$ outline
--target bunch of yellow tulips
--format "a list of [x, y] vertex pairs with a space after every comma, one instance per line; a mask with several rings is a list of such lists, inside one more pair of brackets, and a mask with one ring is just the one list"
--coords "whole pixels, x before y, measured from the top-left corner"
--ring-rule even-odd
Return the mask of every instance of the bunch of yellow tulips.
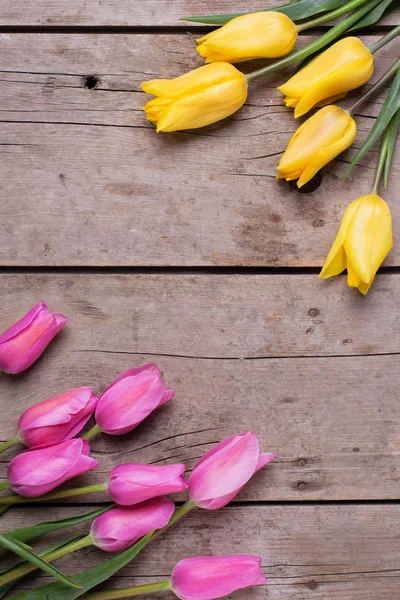
[[[366, 47], [359, 38], [352, 36], [343, 38], [330, 44], [380, 2], [380, 0], [353, 0], [346, 5], [348, 11], [358, 6], [349, 16], [308, 46], [288, 56], [295, 46], [299, 31], [344, 14], [343, 8], [298, 26], [285, 13], [270, 11], [256, 12], [233, 18], [221, 27], [197, 40], [197, 51], [207, 64], [173, 79], [155, 79], [142, 84], [143, 91], [156, 96], [143, 107], [147, 117], [156, 127], [157, 132], [170, 132], [207, 126], [231, 115], [243, 106], [247, 98], [249, 84], [252, 80], [305, 58], [329, 45], [324, 51], [318, 54], [279, 88], [287, 107], [294, 109], [294, 118], [301, 117], [315, 107], [320, 108], [298, 128], [289, 143], [277, 166], [278, 178], [297, 181], [297, 186], [301, 187], [311, 180], [316, 173], [352, 144], [357, 134], [356, 122], [352, 116], [353, 110], [400, 70], [399, 60], [367, 94], [352, 107], [346, 110], [332, 103], [369, 81], [374, 71], [374, 52], [400, 33], [400, 26], [394, 29], [371, 48]], [[379, 267], [392, 247], [392, 229], [390, 209], [384, 200], [377, 195], [381, 170], [380, 168], [371, 193], [352, 202], [346, 210], [339, 232], [320, 274], [321, 278], [332, 277], [347, 268], [349, 287], [356, 287], [364, 294], [368, 291]], [[284, 58], [259, 70], [246, 75], [231, 64], [262, 58]]]

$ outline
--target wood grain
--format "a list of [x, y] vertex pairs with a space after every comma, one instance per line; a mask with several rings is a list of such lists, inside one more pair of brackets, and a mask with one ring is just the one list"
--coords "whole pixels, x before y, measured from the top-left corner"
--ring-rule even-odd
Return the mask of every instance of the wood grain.
[[[398, 559], [400, 551], [400, 505], [372, 505], [278, 506], [274, 505], [225, 508], [221, 511], [194, 511], [157, 542], [142, 552], [135, 561], [123, 569], [106, 587], [125, 587], [168, 577], [174, 564], [185, 557], [195, 555], [252, 553], [262, 555], [263, 570], [268, 578], [267, 586], [239, 592], [229, 597], [247, 600], [327, 600], [394, 600], [398, 595], [400, 573]], [[58, 566], [70, 574], [92, 567], [105, 559], [105, 554], [89, 548], [56, 562]], [[41, 520], [44, 513], [37, 509], [11, 510], [2, 517], [2, 526], [6, 529]], [[82, 507], [66, 508], [47, 508], [47, 518], [52, 519], [69, 516], [83, 511]], [[27, 579], [18, 589], [49, 583], [51, 578], [45, 576]], [[50, 544], [57, 536], [49, 535], [44, 538]], [[175, 596], [163, 594], [169, 600]], [[62, 535], [67, 536], [70, 530], [66, 530]]]
[[[172, 26], [184, 29], [191, 25], [179, 19], [185, 16], [209, 14], [220, 14], [242, 12], [276, 7], [285, 3], [275, 0], [254, 0], [250, 3], [246, 0], [143, 0], [139, 2], [135, 0], [109, 0], [105, 2], [98, 0], [72, 0], [66, 3], [61, 0], [38, 0], [34, 4], [29, 0], [22, 0], [17, 4], [11, 0], [2, 0], [2, 9], [0, 17], [0, 23], [4, 25], [57, 26], [134, 26], [138, 27], [153, 26]], [[399, 16], [394, 13], [382, 20], [382, 24], [397, 24]]]
[[[13, 436], [19, 414], [30, 405], [74, 387], [91, 384], [99, 394], [124, 369], [151, 361], [157, 362], [164, 374], [166, 384], [176, 389], [176, 398], [157, 412], [131, 434], [122, 437], [98, 436], [91, 445], [100, 467], [79, 480], [92, 483], [105, 480], [110, 468], [122, 462], [185, 462], [189, 470], [210, 446], [232, 433], [253, 430], [259, 435], [262, 449], [274, 452], [278, 458], [244, 489], [238, 500], [287, 500], [398, 499], [399, 458], [398, 395], [399, 341], [397, 323], [398, 275], [380, 275], [374, 291], [366, 301], [346, 289], [343, 277], [327, 287], [314, 276], [246, 276], [67, 275], [2, 275], [0, 331], [16, 319], [35, 302], [45, 298], [51, 308], [71, 316], [68, 325], [33, 368], [17, 377], [3, 375], [0, 379], [0, 395], [3, 414], [2, 440]], [[12, 452], [1, 455], [3, 476]]]
[[[147, 96], [139, 91], [140, 82], [151, 77], [174, 76], [200, 64], [195, 56], [193, 39], [186, 35], [91, 35], [5, 34], [0, 36], [1, 75], [0, 102], [0, 160], [2, 167], [0, 230], [0, 265], [108, 265], [170, 265], [321, 266], [337, 231], [346, 203], [368, 191], [373, 178], [377, 151], [373, 150], [345, 183], [340, 179], [354, 153], [371, 128], [384, 99], [383, 93], [361, 111], [358, 118], [359, 134], [355, 146], [326, 168], [321, 187], [312, 194], [300, 194], [287, 183], [275, 181], [275, 166], [296, 125], [275, 87], [287, 75], [279, 74], [253, 85], [246, 106], [229, 120], [202, 130], [157, 136], [141, 110]], [[390, 188], [384, 193], [393, 210], [395, 246], [386, 264], [400, 265], [399, 237], [400, 209], [394, 182], [398, 173], [398, 152]], [[380, 50], [375, 78], [390, 65], [399, 42]], [[86, 87], [87, 76], [96, 76], [97, 86], [91, 90]]]

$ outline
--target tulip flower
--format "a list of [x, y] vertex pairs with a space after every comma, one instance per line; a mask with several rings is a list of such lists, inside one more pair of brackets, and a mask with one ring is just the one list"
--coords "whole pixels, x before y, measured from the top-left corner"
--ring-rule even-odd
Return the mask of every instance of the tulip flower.
[[96, 408], [95, 415], [97, 426], [100, 430], [111, 435], [120, 435], [131, 431], [138, 425], [152, 412], [158, 407], [170, 400], [174, 395], [174, 391], [164, 386], [159, 369], [156, 365], [150, 363], [138, 368], [132, 368], [122, 373], [106, 390], [101, 396]]
[[197, 506], [210, 510], [216, 510], [226, 505], [238, 494], [241, 489], [257, 471], [274, 459], [274, 455], [270, 453], [260, 453], [258, 437], [249, 431], [240, 435], [234, 435], [225, 439], [210, 450], [196, 463], [189, 479], [189, 494], [191, 499]]
[[247, 97], [247, 82], [245, 76], [233, 66], [224, 62], [216, 62], [199, 68], [173, 79], [155, 79], [142, 84], [142, 90], [149, 94], [157, 96], [143, 107], [148, 119], [156, 125], [158, 131], [171, 132], [181, 130], [199, 128], [216, 122], [229, 116], [238, 110], [244, 103]]
[[164, 495], [185, 490], [189, 486], [183, 475], [186, 469], [185, 464], [177, 464], [164, 466], [127, 463], [117, 466], [111, 472], [108, 481], [108, 491], [114, 501], [120, 505], [131, 505], [136, 504], [157, 496]]
[[327, 278], [338, 274], [347, 268], [349, 287], [357, 287], [362, 294], [366, 294], [371, 286], [378, 269], [390, 251], [393, 245], [392, 234], [392, 221], [389, 207], [385, 201], [377, 195], [373, 193], [357, 199], [350, 203], [346, 210], [337, 236], [330, 251], [320, 274], [320, 278]]
[[0, 337], [0, 369], [7, 373], [14, 374], [20, 373], [31, 366], [39, 357], [44, 351], [51, 341], [67, 322], [67, 318], [61, 314], [55, 314], [49, 311], [45, 303], [41, 302], [35, 306], [21, 319], [4, 332]]
[[182, 600], [212, 600], [224, 597], [238, 590], [250, 587], [264, 585], [267, 581], [261, 569], [261, 557], [250, 555], [238, 555], [234, 556], [200, 556], [181, 560], [173, 569], [171, 577], [171, 590]]
[[73, 389], [53, 398], [48, 399], [27, 409], [20, 417], [18, 423], [18, 439], [27, 446], [32, 448], [68, 440], [74, 437], [85, 425], [94, 411], [98, 398], [92, 393], [92, 389], [87, 387]]
[[275, 58], [283, 56], [291, 52], [296, 42], [297, 36], [296, 25], [289, 17], [282, 13], [271, 11], [265, 11], [241, 15], [231, 20], [222, 27], [209, 33], [197, 40], [197, 52], [206, 59], [206, 63], [221, 61], [232, 63], [241, 62], [259, 58]]
[[315, 106], [323, 106], [343, 97], [350, 91], [363, 85], [371, 78], [374, 68], [373, 56], [368, 48], [357, 37], [347, 37], [337, 42], [320, 54], [284, 84], [277, 89], [285, 95], [285, 104], [289, 107], [295, 107], [295, 118], [302, 116]]
[[9, 464], [7, 472], [7, 478], [10, 488], [22, 496], [29, 498], [39, 497], [47, 493], [71, 478], [95, 468], [99, 464], [95, 460], [88, 456], [90, 450], [88, 441], [78, 438], [25, 451], [13, 458]]
[[286, 179], [288, 181], [298, 179], [297, 186], [301, 187], [309, 181], [322, 168], [352, 144], [356, 135], [356, 124], [348, 112], [337, 106], [331, 105], [321, 109], [300, 126], [291, 139], [277, 167], [278, 173], [277, 177]]
[[118, 507], [104, 513], [95, 519], [91, 528], [91, 536], [93, 545], [107, 552], [112, 552], [121, 551], [132, 545], [151, 531], [160, 529], [166, 526], [169, 522], [174, 512], [175, 505], [171, 500], [164, 498], [156, 498], [133, 506], [135, 507]]

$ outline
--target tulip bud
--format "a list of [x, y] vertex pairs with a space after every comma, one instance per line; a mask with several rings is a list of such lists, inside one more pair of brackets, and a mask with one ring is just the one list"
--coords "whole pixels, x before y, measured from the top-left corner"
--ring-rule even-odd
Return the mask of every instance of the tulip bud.
[[375, 194], [370, 194], [359, 198], [350, 203], [346, 210], [337, 236], [330, 251], [320, 274], [320, 278], [327, 278], [338, 274], [347, 268], [348, 276], [347, 280], [349, 287], [357, 287], [362, 294], [366, 294], [371, 286], [378, 269], [390, 251], [393, 245], [392, 232], [392, 221], [389, 207], [385, 201]]
[[373, 56], [368, 48], [357, 37], [347, 37], [337, 42], [316, 57], [278, 89], [285, 95], [285, 104], [289, 107], [295, 107], [294, 114], [296, 118], [305, 114], [315, 106], [323, 106], [331, 103], [345, 96], [347, 92], [363, 85], [371, 78], [374, 68]]
[[201, 556], [181, 560], [173, 569], [171, 577], [171, 590], [182, 600], [212, 600], [224, 597], [238, 590], [265, 584], [267, 580], [261, 569], [261, 557], [250, 555], [237, 555], [235, 556]]
[[92, 389], [87, 387], [73, 389], [53, 398], [48, 399], [27, 409], [20, 417], [18, 423], [18, 434], [20, 441], [31, 448], [55, 443], [71, 439], [83, 428], [94, 411], [98, 398], [92, 393]]
[[151, 531], [163, 528], [168, 524], [174, 512], [174, 504], [171, 500], [164, 498], [156, 498], [132, 507], [118, 507], [104, 513], [95, 519], [92, 524], [91, 531], [91, 535], [93, 544], [102, 550], [108, 552], [122, 551], [135, 543]]
[[113, 500], [120, 505], [133, 505], [144, 501], [154, 497], [182, 491], [189, 486], [183, 475], [186, 469], [185, 464], [178, 464], [163, 466], [127, 463], [117, 466], [110, 473], [108, 484], [108, 490]]
[[39, 357], [51, 341], [67, 322], [67, 318], [60, 314], [54, 314], [48, 310], [46, 305], [42, 302], [35, 306], [21, 319], [4, 332], [0, 337], [0, 369], [7, 373], [14, 374], [20, 373], [32, 365]]
[[295, 25], [289, 17], [282, 13], [269, 11], [241, 15], [231, 20], [220, 28], [209, 33], [197, 40], [197, 52], [206, 59], [206, 63], [221, 61], [232, 63], [241, 62], [259, 58], [275, 58], [283, 56], [291, 52], [296, 42], [297, 36], [297, 30]]
[[143, 83], [141, 87], [144, 92], [155, 95], [156, 98], [148, 102], [144, 108], [148, 119], [157, 126], [157, 131], [169, 132], [203, 127], [223, 119], [237, 111], [244, 103], [247, 97], [247, 82], [245, 76], [232, 65], [222, 62], [206, 65], [173, 79], [156, 79]]
[[289, 181], [298, 179], [297, 186], [300, 188], [313, 178], [316, 173], [352, 144], [356, 136], [356, 123], [346, 111], [337, 106], [331, 105], [321, 109], [300, 126], [291, 139], [278, 165], [278, 179], [283, 178]]
[[9, 464], [7, 472], [7, 477], [10, 488], [24, 497], [38, 497], [47, 493], [71, 478], [97, 467], [98, 463], [88, 455], [90, 450], [89, 443], [85, 440], [78, 438], [25, 451], [13, 458]]
[[274, 455], [270, 453], [260, 453], [258, 437], [254, 434], [249, 432], [228, 437], [206, 453], [196, 464], [189, 478], [189, 494], [191, 499], [197, 506], [210, 510], [216, 510], [226, 505], [238, 494], [241, 489], [257, 471], [274, 459]]
[[139, 424], [152, 412], [158, 407], [170, 400], [174, 395], [174, 391], [165, 387], [162, 381], [160, 371], [156, 365], [150, 363], [138, 368], [132, 368], [122, 373], [106, 390], [101, 396], [96, 408], [95, 416], [97, 424], [103, 432], [113, 435], [118, 435], [126, 433], [132, 430]]

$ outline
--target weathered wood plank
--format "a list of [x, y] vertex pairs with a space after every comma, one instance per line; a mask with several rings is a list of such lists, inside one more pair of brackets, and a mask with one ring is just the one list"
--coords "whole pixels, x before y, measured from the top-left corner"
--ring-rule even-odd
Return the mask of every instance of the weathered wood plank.
[[[92, 385], [100, 393], [124, 368], [155, 360], [163, 371], [167, 385], [176, 389], [176, 398], [149, 418], [147, 423], [123, 438], [100, 436], [91, 443], [100, 468], [83, 479], [87, 482], [103, 481], [111, 468], [122, 461], [164, 462], [185, 461], [190, 470], [197, 459], [217, 441], [234, 432], [253, 429], [260, 437], [262, 448], [274, 452], [278, 458], [241, 493], [240, 500], [392, 499], [398, 497], [399, 460], [398, 414], [399, 359], [398, 314], [398, 275], [379, 276], [373, 293], [365, 300], [345, 288], [344, 278], [327, 287], [314, 276], [127, 276], [66, 275], [2, 275], [0, 331], [24, 312], [30, 304], [45, 298], [51, 307], [71, 316], [68, 327], [59, 335], [37, 365], [19, 377], [0, 377], [0, 400], [3, 413], [1, 439], [12, 437], [20, 411], [41, 400], [78, 385]], [[12, 453], [2, 454], [2, 476]], [[354, 356], [350, 354], [374, 354], [370, 356]]]
[[[393, 600], [398, 597], [400, 571], [398, 561], [400, 550], [400, 507], [396, 505], [369, 505], [267, 506], [234, 507], [214, 512], [195, 510], [155, 544], [142, 552], [135, 561], [123, 569], [106, 587], [125, 587], [167, 577], [176, 562], [190, 555], [254, 553], [262, 556], [263, 569], [269, 580], [267, 586], [239, 592], [231, 597], [249, 600], [300, 600]], [[57, 565], [70, 574], [95, 566], [106, 555], [90, 548], [58, 561]], [[38, 509], [11, 511], [2, 516], [2, 528], [7, 529], [43, 519], [43, 512]], [[46, 508], [46, 519], [59, 518], [82, 512], [81, 508]], [[37, 577], [25, 581], [20, 587], [32, 587], [50, 581], [48, 577]], [[50, 535], [43, 539], [54, 541], [56, 536]], [[165, 598], [172, 599], [172, 595], [164, 594]]]
[[[184, 16], [208, 14], [220, 14], [242, 12], [276, 7], [285, 3], [275, 0], [254, 0], [250, 3], [246, 0], [167, 0], [147, 0], [138, 2], [134, 0], [109, 0], [105, 2], [98, 0], [72, 0], [66, 4], [63, 0], [39, 0], [33, 4], [30, 0], [22, 0], [17, 4], [11, 0], [3, 0], [0, 18], [0, 24], [7, 25], [27, 25], [36, 26], [40, 25], [55, 26], [108, 26], [112, 25], [123, 26], [171, 26], [184, 28], [190, 25], [179, 20]], [[397, 24], [399, 15], [391, 14], [381, 22], [385, 24]]]
[[[348, 182], [339, 179], [355, 151], [354, 147], [327, 168], [322, 185], [314, 194], [298, 194], [290, 185], [275, 180], [275, 166], [296, 125], [275, 88], [283, 78], [282, 73], [252, 87], [246, 107], [229, 120], [200, 131], [156, 136], [141, 110], [146, 96], [138, 90], [140, 82], [150, 77], [175, 76], [201, 63], [194, 56], [192, 37], [180, 35], [0, 35], [0, 54], [2, 62], [0, 97], [0, 159], [2, 166], [2, 209], [0, 217], [0, 265], [269, 265], [320, 266], [336, 233], [344, 208], [348, 202], [369, 189], [377, 154], [372, 151]], [[357, 147], [370, 129], [383, 99], [383, 94], [361, 112]], [[392, 184], [384, 196], [392, 203], [396, 241], [399, 237], [400, 209], [394, 184], [399, 167], [396, 157]], [[391, 63], [398, 44], [380, 50], [376, 78]], [[386, 264], [400, 265], [400, 252], [396, 244]], [[84, 87], [87, 75], [95, 75], [99, 79], [97, 89]]]

